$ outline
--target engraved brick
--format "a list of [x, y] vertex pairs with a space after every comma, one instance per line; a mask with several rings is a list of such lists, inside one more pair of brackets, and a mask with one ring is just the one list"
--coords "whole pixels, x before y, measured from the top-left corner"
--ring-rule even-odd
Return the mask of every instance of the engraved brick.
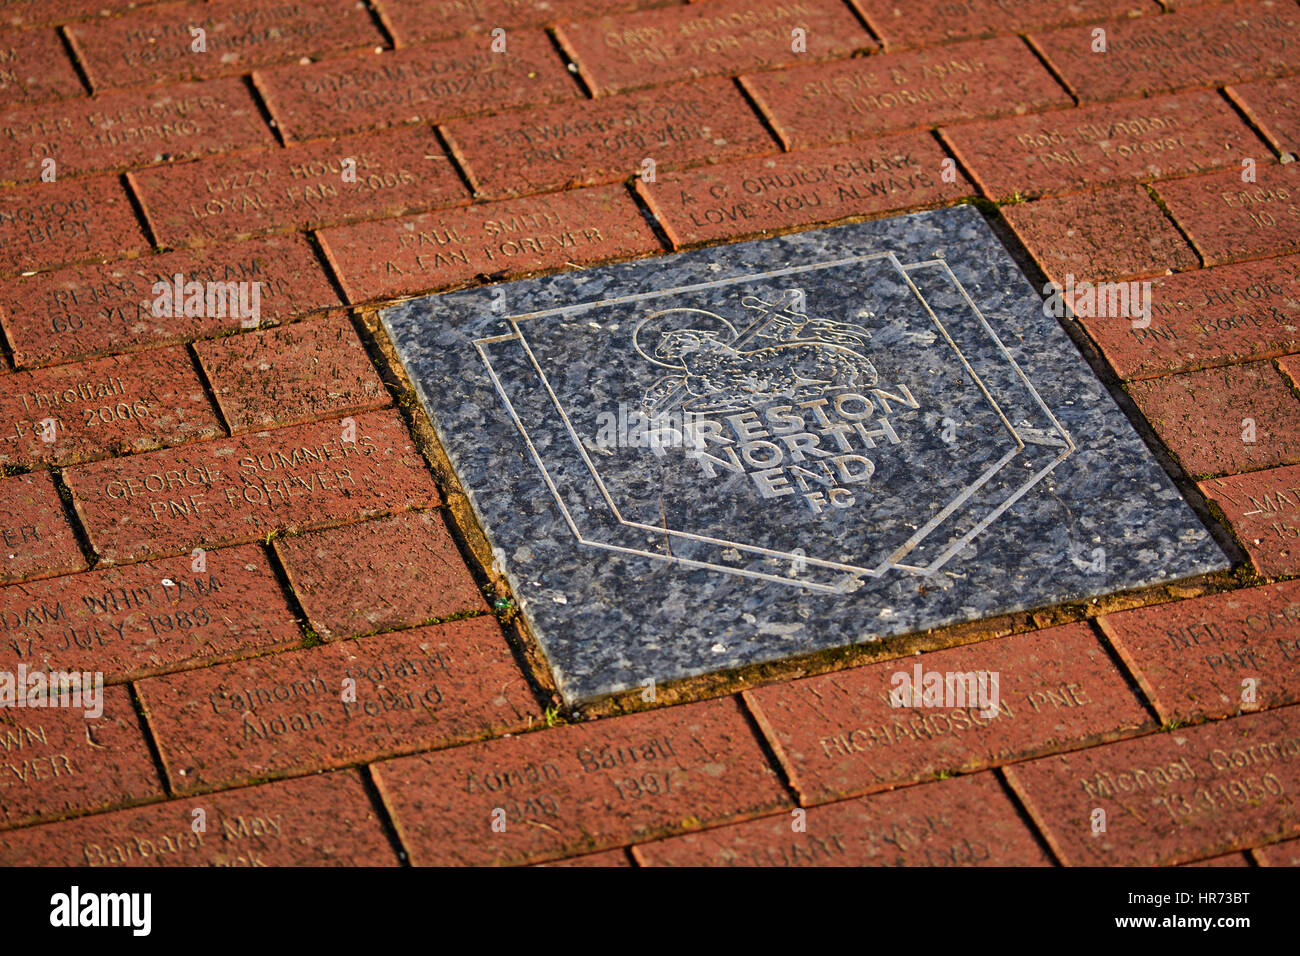
[[0, 159], [0, 180], [39, 181], [46, 158], [55, 160], [54, 173], [61, 176], [143, 165], [274, 143], [274, 137], [263, 121], [246, 85], [240, 79], [222, 79], [213, 81], [117, 93], [63, 103], [52, 116], [49, 106], [26, 106], [0, 113], [0, 141], [7, 147]]
[[0, 276], [33, 271], [102, 256], [129, 256], [147, 249], [148, 245], [122, 186], [116, 177], [108, 176], [66, 182], [62, 181], [0, 190]]
[[637, 182], [637, 186], [676, 247], [724, 238], [732, 239], [853, 217], [943, 204], [973, 192], [967, 180], [957, 172], [955, 182], [943, 182], [943, 152], [927, 133], [915, 133], [665, 174], [654, 183]]
[[[270, 324], [341, 304], [315, 253], [301, 236], [282, 236], [241, 243], [227, 243], [216, 249], [181, 251], [111, 263], [80, 266], [0, 283], [0, 319], [20, 366], [44, 365], [109, 352], [125, 352], [240, 328], [245, 320], [236, 310], [226, 309], [224, 316], [211, 313], [184, 315], [185, 283], [257, 282], [261, 323]], [[160, 280], [173, 290], [161, 303], [154, 287]], [[174, 291], [176, 274], [183, 278], [179, 298]], [[179, 315], [173, 305], [178, 297], [182, 305]], [[247, 305], [253, 304], [249, 288]], [[163, 306], [155, 315], [154, 304]]]
[[1067, 24], [1159, 13], [1161, 8], [1155, 0], [1074, 0], [1065, 4], [1049, 0], [1021, 0], [1012, 4], [1001, 0], [964, 0], [960, 3], [937, 5], [918, 5], [899, 0], [850, 0], [890, 50], [906, 46], [928, 46], [953, 40], [1023, 31]]
[[928, 50], [852, 59], [745, 76], [741, 81], [768, 117], [789, 150], [950, 122], [1072, 105], [1071, 99], [1019, 37], [1006, 37]]
[[999, 201], [1018, 195], [1024, 198], [1240, 165], [1241, 158], [1259, 150], [1258, 140], [1216, 92], [1200, 91], [1188, 94], [1096, 106], [945, 128], [942, 133], [986, 195]]
[[12, 671], [20, 664], [45, 670], [99, 671], [107, 681], [118, 682], [200, 664], [226, 661], [242, 655], [296, 645], [303, 639], [266, 555], [258, 545], [242, 546], [0, 588], [0, 667]]
[[[52, 819], [69, 813], [137, 802], [163, 794], [137, 717], [125, 687], [104, 687], [102, 696], [76, 699], [87, 707], [0, 707], [0, 828]], [[26, 671], [12, 675], [21, 693], [34, 672]]]
[[274, 540], [274, 545], [314, 631], [327, 640], [413, 625], [459, 613], [487, 610], [486, 602], [459, 553], [441, 514], [437, 512], [407, 512], [397, 516]]
[[465, 284], [481, 274], [496, 279], [614, 259], [629, 258], [660, 250], [660, 245], [624, 186], [615, 185], [533, 198], [523, 198], [381, 222], [371, 222], [324, 230], [318, 235], [349, 300], [355, 303]]
[[[1300, 581], [1240, 590], [1102, 616], [1098, 622], [1138, 680], [1164, 722], [1226, 716], [1300, 701]], [[1254, 701], [1247, 701], [1243, 680], [1253, 680]]]
[[829, 866], [1046, 866], [1052, 863], [991, 773], [981, 774], [808, 809], [803, 830], [795, 833], [788, 813], [633, 847], [632, 853], [642, 866], [749, 866], [772, 867]]
[[1300, 547], [1296, 544], [1300, 535], [1300, 466], [1287, 466], [1247, 474], [1214, 479], [1200, 484], [1201, 490], [1223, 514], [1260, 575], [1271, 576], [1300, 573]]
[[542, 31], [511, 31], [505, 53], [491, 52], [491, 37], [473, 36], [371, 55], [256, 72], [254, 78], [282, 132], [292, 140], [372, 129], [379, 125], [419, 120], [439, 121], [512, 107], [578, 99], [581, 93], [548, 39]]
[[394, 412], [361, 413], [353, 421], [355, 434], [341, 421], [325, 421], [75, 467], [63, 473], [92, 544], [104, 560], [115, 563], [201, 547], [209, 548], [253, 540], [274, 531], [311, 528], [438, 503], [439, 498], [426, 464]]
[[178, 245], [217, 238], [387, 216], [460, 202], [468, 198], [463, 184], [429, 128], [418, 127], [262, 152], [232, 155], [179, 166], [129, 173], [155, 236], [164, 245]]
[[451, 148], [465, 167], [478, 196], [498, 198], [564, 187], [595, 185], [640, 176], [647, 157], [655, 162], [655, 172], [706, 162], [718, 162], [778, 149], [731, 80], [714, 80], [547, 108], [454, 122], [443, 127]]
[[[210, 866], [233, 867], [270, 866], [390, 866], [398, 861], [357, 771], [341, 771], [60, 822], [0, 835], [0, 864], [7, 866]], [[194, 831], [195, 810], [203, 810], [204, 832]]]
[[[669, 835], [790, 807], [790, 800], [768, 764], [734, 698], [726, 698], [480, 743], [446, 751], [383, 762], [371, 770], [413, 864], [433, 865], [537, 862]], [[494, 813], [504, 823], [504, 830], [493, 830]]]
[[168, 348], [127, 356], [117, 356], [79, 364], [17, 373], [6, 380], [4, 393], [0, 393], [0, 465], [66, 464], [97, 459], [112, 453], [138, 452], [225, 435], [189, 357], [184, 348]]
[[1234, 85], [1225, 89], [1227, 93], [1280, 152], [1300, 153], [1300, 78], [1283, 78]]
[[1089, 281], [1140, 278], [1198, 266], [1195, 255], [1157, 205], [1139, 185], [1057, 197], [1002, 207], [1001, 211], [1046, 274], [1053, 281], [1066, 286], [1066, 276]]
[[134, 7], [155, 3], [162, 0], [0, 0], [0, 23], [15, 26], [62, 23], [67, 21], [105, 15], [110, 11], [123, 12]]
[[1255, 848], [1250, 852], [1259, 866], [1274, 867], [1293, 867], [1300, 866], [1300, 840], [1289, 840], [1274, 845]]
[[[1059, 858], [1067, 865], [1164, 865], [1200, 859], [1300, 833], [1300, 813], [1292, 796], [1300, 784], [1300, 707], [1293, 706], [1046, 758], [1008, 768], [1006, 776]], [[1105, 832], [1093, 832], [1094, 811], [1105, 811]]]
[[0, 583], [50, 576], [84, 569], [87, 565], [51, 477], [41, 472], [0, 479]]
[[1077, 96], [1085, 101], [1138, 97], [1163, 92], [1221, 85], [1228, 82], [1282, 74], [1294, 70], [1293, 49], [1300, 40], [1300, 11], [1288, 0], [1266, 0], [1232, 5], [1229, 16], [1222, 5], [1105, 24], [1106, 52], [1093, 52], [1093, 27], [1072, 27], [1034, 35], [1030, 38]]
[[559, 19], [587, 18], [644, 7], [668, 5], [681, 0], [567, 0], [561, 5], [548, 0], [427, 0], [376, 0], [375, 7], [399, 47], [432, 40], [446, 38], [469, 32], [488, 32], [498, 27], [508, 30], [554, 24]]
[[[942, 772], [975, 770], [1056, 750], [1090, 745], [1151, 726], [1151, 721], [1086, 624], [1069, 625], [746, 691], [745, 698], [805, 806], [927, 779]], [[929, 672], [952, 684], [952, 696], [944, 695], [943, 706], [892, 706], [893, 691], [906, 699], [902, 675], [914, 683], [919, 670], [923, 682]], [[980, 672], [985, 672], [985, 700], [976, 700]], [[993, 700], [992, 674], [998, 674], [997, 701]], [[959, 675], [974, 675], [975, 685]]]
[[1180, 374], [1130, 383], [1127, 388], [1151, 425], [1190, 475], [1197, 476], [1233, 473], [1300, 461], [1300, 404], [1271, 362], [1260, 362]]
[[[69, 25], [67, 31], [95, 90], [170, 80], [196, 79], [247, 72], [250, 68], [289, 61], [308, 56], [365, 50], [385, 42], [364, 7], [351, 0], [265, 0], [251, 5], [245, 0], [211, 0], [140, 9], [118, 17]], [[193, 28], [204, 29], [205, 51], [197, 50]]]
[[44, 29], [30, 30], [7, 30], [0, 32], [0, 105], [15, 106], [68, 97], [78, 97], [84, 94], [84, 90], [65, 48], [56, 31]]
[[494, 619], [486, 617], [331, 644], [142, 681], [136, 686], [173, 790], [214, 789], [252, 780], [369, 761], [381, 757], [521, 729], [541, 714]]
[[[1300, 350], [1300, 257], [1289, 257], [1185, 272], [1152, 280], [1150, 326], [1136, 328], [1131, 317], [1085, 314], [1079, 317], [1120, 378], [1130, 379], [1193, 370], [1201, 367], [1242, 362]], [[1099, 312], [1095, 306], [1087, 312]]]
[[1187, 234], [1207, 265], [1218, 264], [1300, 250], [1300, 163], [1279, 165], [1268, 162], [1256, 166], [1254, 182], [1242, 182], [1244, 172], [1241, 168], [1210, 175], [1157, 184], [1156, 191], [1179, 225]]
[[278, 425], [295, 424], [325, 417], [337, 417], [390, 405], [390, 398], [346, 315], [338, 314], [318, 320], [296, 323], [272, 329], [197, 343], [194, 347], [222, 412], [233, 433]]

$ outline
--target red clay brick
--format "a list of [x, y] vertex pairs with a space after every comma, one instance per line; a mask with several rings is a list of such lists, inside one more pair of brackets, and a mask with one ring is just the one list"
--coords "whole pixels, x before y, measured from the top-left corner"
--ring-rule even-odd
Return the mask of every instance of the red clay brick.
[[[1288, 582], [1111, 614], [1098, 618], [1101, 627], [1129, 666], [1164, 722], [1218, 717], [1300, 701], [1300, 582]], [[1243, 701], [1243, 679], [1254, 678], [1257, 702]]]
[[272, 329], [197, 343], [194, 348], [232, 433], [344, 415], [387, 406], [392, 402], [346, 315], [338, 314], [318, 320], [296, 323]]
[[1187, 234], [1207, 266], [1300, 250], [1300, 164], [1279, 165], [1268, 162], [1257, 166], [1255, 183], [1243, 182], [1241, 169], [1155, 185], [1156, 191], [1180, 226]]
[[1300, 389], [1300, 355], [1288, 355], [1278, 359], [1277, 363], [1279, 368], [1285, 376], [1293, 390]]
[[1001, 207], [1001, 211], [1049, 278], [1062, 285], [1067, 285], [1066, 276], [1093, 281], [1146, 277], [1198, 266], [1195, 255], [1157, 205], [1140, 185], [1049, 198]]
[[[395, 865], [397, 859], [356, 771], [343, 771], [164, 803], [31, 828], [0, 836], [0, 866], [219, 866], [223, 867], [332, 865], [365, 866]], [[204, 832], [195, 833], [195, 810], [203, 810]]]
[[[116, 18], [73, 24], [66, 30], [95, 90], [171, 80], [197, 79], [247, 72], [250, 68], [295, 60], [306, 56], [366, 50], [385, 42], [363, 6], [352, 0], [210, 0], [203, 2], [170, 4], [138, 10]], [[192, 27], [206, 30], [206, 52], [195, 52]]]
[[591, 17], [645, 7], [668, 5], [683, 0], [565, 0], [562, 5], [549, 0], [413, 0], [375, 0], [376, 9], [398, 46], [451, 37], [470, 32], [489, 32], [494, 28], [512, 29], [522, 27], [535, 27], [553, 24], [562, 16], [567, 19]]
[[0, 24], [16, 26], [59, 23], [103, 14], [109, 10], [122, 12], [133, 7], [159, 2], [161, 0], [0, 0]]
[[[1300, 811], [1292, 796], [1300, 785], [1300, 707], [1288, 707], [1046, 758], [1007, 768], [1007, 777], [1058, 857], [1068, 865], [1165, 865], [1203, 858], [1300, 833]], [[1105, 811], [1105, 832], [1093, 833], [1093, 813], [1098, 809]]]
[[111, 454], [145, 451], [226, 434], [207, 398], [189, 356], [183, 348], [172, 348], [28, 372], [20, 372], [7, 379], [0, 401], [0, 465], [65, 464], [91, 460]]
[[1206, 366], [1242, 362], [1300, 350], [1300, 256], [1185, 272], [1152, 280], [1150, 326], [1136, 329], [1129, 318], [1117, 317], [1080, 318], [1119, 376], [1128, 379], [1192, 370]]
[[1300, 466], [1289, 466], [1241, 475], [1214, 479], [1200, 484], [1201, 490], [1222, 512], [1260, 574], [1266, 576], [1300, 573], [1300, 549], [1295, 542], [1300, 536]]
[[951, 122], [1069, 105], [1073, 102], [1019, 37], [1007, 37], [928, 50], [853, 59], [746, 76], [740, 79], [766, 114], [788, 150]]
[[136, 686], [173, 789], [180, 792], [220, 787], [250, 780], [334, 767], [520, 729], [540, 713], [494, 619], [486, 617], [332, 644], [142, 681]]
[[355, 303], [462, 285], [481, 275], [497, 279], [620, 258], [629, 258], [660, 250], [660, 245], [624, 186], [619, 185], [511, 200], [381, 222], [370, 222], [320, 231], [319, 239], [350, 302]]
[[84, 89], [57, 33], [52, 30], [7, 30], [0, 33], [0, 105], [17, 106], [66, 97], [76, 97], [84, 94]]
[[792, 815], [778, 815], [635, 847], [632, 851], [639, 864], [647, 866], [749, 866], [772, 867], [823, 866], [1048, 866], [1052, 863], [991, 773], [981, 774], [813, 808], [802, 822], [806, 830], [794, 832]]
[[106, 681], [118, 682], [200, 664], [227, 661], [243, 654], [297, 645], [302, 638], [266, 556], [258, 545], [238, 547], [0, 588], [0, 667], [12, 670], [20, 662], [31, 668], [103, 672]]
[[[1151, 725], [1151, 721], [1086, 624], [1068, 625], [747, 691], [743, 694], [805, 806], [924, 780], [944, 771], [971, 771], [1056, 750], [1112, 739]], [[916, 708], [892, 706], [891, 698], [899, 672], [912, 679], [918, 666], [924, 672], [968, 673], [982, 671], [1000, 674], [998, 713], [986, 718], [978, 705]]]
[[1258, 140], [1216, 92], [1202, 91], [1188, 94], [1104, 105], [946, 128], [942, 134], [988, 197], [1002, 201], [1017, 195], [1026, 198], [1239, 165], [1242, 158], [1260, 150]]
[[499, 198], [564, 187], [594, 185], [640, 176], [644, 159], [653, 159], [658, 170], [733, 159], [778, 149], [731, 80], [714, 80], [608, 98], [452, 123], [443, 128], [451, 148], [467, 171], [478, 197]]
[[1184, 867], [1246, 867], [1250, 865], [1245, 853], [1238, 852], [1234, 853], [1218, 856], [1183, 864]]
[[0, 583], [51, 576], [84, 569], [87, 565], [51, 477], [43, 472], [0, 479]]
[[201, 547], [209, 548], [253, 540], [274, 531], [320, 527], [440, 501], [425, 462], [417, 452], [399, 418], [393, 412], [371, 412], [347, 419], [292, 427], [75, 467], [63, 473], [94, 548], [107, 562], [117, 563]]
[[414, 865], [530, 863], [598, 850], [770, 812], [792, 804], [769, 766], [734, 698], [725, 698], [497, 740], [385, 762], [372, 767], [376, 783]]
[[1300, 153], [1300, 78], [1283, 78], [1234, 85], [1226, 89], [1226, 93], [1237, 103], [1256, 126], [1281, 153]]
[[916, 4], [901, 0], [849, 0], [864, 16], [874, 32], [883, 39], [887, 50], [907, 46], [927, 46], [954, 40], [1113, 18], [1158, 13], [1161, 7], [1153, 0], [1073, 0], [1067, 4], [1054, 0], [968, 0], [939, 4]]
[[662, 175], [653, 183], [636, 183], [676, 248], [722, 238], [733, 239], [848, 218], [943, 204], [974, 192], [966, 179], [954, 170], [955, 182], [943, 182], [943, 152], [927, 133], [914, 133]]
[[1263, 0], [1257, 3], [1235, 4], [1229, 10], [1221, 6], [1105, 24], [1107, 49], [1104, 53], [1093, 52], [1093, 27], [1072, 27], [1030, 37], [1077, 96], [1084, 101], [1125, 98], [1210, 86], [1294, 71], [1294, 48], [1300, 41], [1300, 10], [1289, 0]]
[[20, 367], [79, 359], [102, 353], [128, 351], [183, 341], [193, 337], [240, 328], [243, 321], [239, 315], [156, 315], [152, 307], [158, 297], [152, 289], [160, 281], [172, 286], [178, 273], [185, 282], [258, 281], [261, 324], [270, 324], [341, 304], [310, 245], [300, 236], [282, 236], [241, 243], [223, 243], [219, 249], [175, 252], [112, 263], [81, 266], [0, 283], [0, 319]]
[[1251, 852], [1255, 860], [1259, 866], [1274, 867], [1293, 867], [1300, 866], [1300, 840], [1291, 840], [1269, 846], [1254, 848]]
[[581, 94], [546, 35], [540, 31], [516, 31], [508, 34], [506, 53], [491, 52], [491, 37], [474, 36], [366, 56], [256, 72], [254, 79], [285, 137], [295, 140], [373, 129], [380, 125], [420, 120], [437, 121], [508, 108], [577, 99]]
[[616, 849], [601, 852], [568, 858], [551, 862], [534, 864], [538, 867], [632, 867], [632, 863], [629, 859], [624, 849]]
[[118, 177], [108, 176], [71, 181], [61, 181], [0, 190], [0, 276], [35, 271], [101, 256], [130, 256], [147, 249], [148, 245]]
[[[756, 5], [746, 0], [711, 0], [707, 2], [559, 24], [555, 33], [578, 66], [580, 74], [597, 95], [707, 75], [730, 74], [782, 64], [823, 60], [877, 47], [846, 6], [836, 0], [800, 0], [794, 4]], [[793, 52], [795, 29], [805, 30], [806, 52]]]
[[273, 143], [275, 139], [263, 121], [246, 85], [240, 79], [223, 79], [206, 82], [118, 93], [62, 104], [53, 115], [49, 106], [27, 106], [0, 113], [0, 141], [6, 148], [0, 159], [0, 180], [39, 181], [46, 158], [54, 159], [56, 176], [124, 168]]
[[1199, 476], [1234, 473], [1300, 461], [1300, 405], [1272, 363], [1260, 362], [1191, 372], [1130, 383], [1127, 388], [1154, 429], [1190, 475]]
[[103, 687], [101, 716], [88, 718], [84, 707], [0, 708], [0, 829], [54, 818], [74, 812], [137, 802], [162, 794], [156, 771], [125, 687]]
[[129, 173], [156, 239], [168, 246], [220, 238], [387, 216], [466, 201], [466, 189], [429, 128], [419, 127], [267, 151], [218, 157], [196, 163]]
[[274, 540], [274, 546], [314, 630], [326, 640], [408, 626], [468, 611], [487, 611], [486, 602], [458, 551], [442, 515], [437, 512], [408, 512], [392, 517]]

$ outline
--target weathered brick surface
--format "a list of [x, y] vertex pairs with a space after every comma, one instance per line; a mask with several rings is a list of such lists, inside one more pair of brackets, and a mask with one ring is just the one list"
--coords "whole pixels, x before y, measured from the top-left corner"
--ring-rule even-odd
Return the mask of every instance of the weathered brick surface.
[[[876, 45], [845, 5], [835, 0], [802, 0], [798, 4], [754, 5], [745, 0], [712, 0], [703, 4], [691, 4], [559, 24], [555, 33], [576, 63], [587, 85], [598, 95], [701, 76], [737, 73], [759, 68], [849, 55], [855, 51], [875, 49]], [[794, 52], [794, 30], [804, 30], [805, 52]]]
[[1153, 276], [1197, 266], [1196, 256], [1156, 204], [1139, 185], [1057, 197], [1002, 207], [1002, 213], [1049, 278], [1064, 286], [1069, 274], [1076, 280], [1100, 281]]
[[[385, 866], [398, 862], [371, 802], [355, 771], [342, 771], [71, 820], [0, 835], [0, 866], [214, 866], [227, 867], [328, 865]], [[203, 832], [195, 832], [196, 810], [203, 810]]]
[[634, 847], [632, 852], [642, 866], [671, 866], [1043, 866], [1052, 864], [991, 773], [986, 773], [813, 808], [802, 822], [806, 829], [795, 833], [791, 814], [778, 815]]
[[954, 169], [952, 182], [944, 181], [943, 152], [927, 133], [915, 133], [665, 174], [654, 183], [637, 182], [637, 186], [675, 246], [681, 247], [712, 240], [733, 239], [854, 217], [944, 204], [973, 192], [969, 182]]
[[633, 865], [625, 849], [616, 849], [543, 863], [534, 864], [538, 867], [594, 867], [598, 868], [611, 867], [629, 867]]
[[1223, 716], [1300, 701], [1300, 582], [1287, 582], [1106, 615], [1098, 619], [1101, 627], [1129, 666], [1164, 722]]
[[496, 279], [513, 278], [536, 272], [636, 256], [661, 249], [659, 243], [624, 186], [617, 185], [531, 198], [515, 199], [405, 218], [322, 230], [318, 236], [349, 300], [355, 303], [462, 285], [481, 275]]
[[91, 460], [113, 453], [138, 452], [225, 435], [189, 357], [184, 348], [169, 348], [128, 356], [117, 356], [79, 364], [17, 373], [7, 379], [0, 395], [0, 465], [65, 464]]
[[1202, 482], [1200, 488], [1213, 505], [1220, 509], [1259, 573], [1268, 576], [1300, 573], [1300, 484], [1300, 467], [1288, 466]]
[[93, 178], [0, 189], [0, 276], [35, 271], [101, 256], [129, 256], [145, 250], [148, 246], [127, 196], [116, 176]]
[[507, 108], [578, 99], [581, 93], [545, 34], [540, 31], [514, 31], [508, 35], [506, 53], [491, 52], [491, 37], [473, 36], [361, 57], [329, 60], [318, 64], [257, 71], [254, 78], [282, 132], [293, 140], [371, 129], [384, 124], [418, 120], [439, 121]]
[[672, 5], [683, 0], [566, 0], [562, 5], [549, 0], [475, 0], [471, 4], [460, 0], [376, 0], [375, 5], [383, 21], [399, 47], [426, 41], [450, 37], [469, 32], [489, 32], [494, 28], [512, 29], [553, 24], [560, 19], [587, 18], [644, 7]]
[[12, 671], [21, 663], [30, 668], [103, 672], [107, 681], [123, 681], [199, 664], [225, 661], [240, 655], [296, 645], [302, 638], [264, 551], [258, 545], [236, 547], [0, 588], [0, 667]]
[[486, 602], [458, 551], [440, 512], [407, 512], [392, 517], [274, 540], [274, 545], [295, 592], [317, 634], [329, 640], [416, 624], [464, 612], [487, 610]]
[[1250, 865], [1245, 853], [1238, 852], [1200, 860], [1181, 865], [1187, 867], [1246, 867]]
[[1300, 151], [1300, 78], [1291, 77], [1238, 84], [1228, 87], [1226, 92], [1242, 109], [1250, 119], [1279, 151], [1294, 153]]
[[[210, 250], [180, 251], [111, 263], [80, 266], [0, 283], [0, 320], [20, 366], [42, 365], [88, 357], [99, 353], [128, 351], [177, 342], [198, 336], [240, 328], [245, 321], [235, 310], [225, 309], [225, 316], [199, 309], [203, 314], [184, 315], [184, 283], [257, 282], [261, 323], [273, 323], [341, 304], [313, 250], [301, 236], [282, 236], [241, 243], [227, 243]], [[174, 292], [161, 298], [153, 289], [160, 280], [173, 289], [176, 275], [182, 275], [181, 314], [176, 314]], [[154, 304], [163, 306], [155, 315]]]
[[54, 30], [0, 30], [0, 105], [13, 106], [83, 95], [84, 90], [60, 38]]
[[[808, 805], [929, 779], [938, 773], [975, 770], [1026, 757], [1115, 738], [1151, 725], [1150, 719], [1086, 625], [1069, 625], [746, 691], [745, 698], [803, 803]], [[918, 666], [923, 674], [998, 674], [996, 712], [989, 682], [987, 707], [964, 696], [970, 688], [943, 701], [946, 706], [894, 707], [891, 698], [902, 674], [914, 682]]]
[[1271, 362], [1259, 362], [1185, 373], [1129, 383], [1128, 390], [1165, 445], [1172, 450], [1187, 472], [1194, 476], [1234, 473], [1300, 461], [1300, 404]]
[[865, 17], [875, 33], [883, 39], [887, 49], [909, 46], [928, 46], [952, 40], [1107, 19], [1158, 13], [1161, 9], [1156, 0], [1074, 0], [1068, 4], [1052, 0], [1023, 0], [1014, 4], [1001, 0], [967, 0], [946, 4], [913, 4], [900, 0], [849, 0]]
[[0, 479], [0, 583], [43, 577], [81, 570], [87, 566], [52, 479], [49, 475], [40, 472]]
[[162, 791], [149, 751], [125, 687], [106, 687], [90, 713], [102, 707], [100, 715], [88, 717], [86, 707], [0, 707], [0, 827], [10, 827], [81, 811], [135, 802], [161, 795]]
[[401, 421], [391, 410], [361, 414], [352, 419], [355, 433], [341, 420], [302, 425], [71, 468], [63, 473], [93, 546], [103, 559], [115, 563], [202, 547], [208, 548], [254, 540], [273, 531], [317, 527], [439, 502], [426, 463], [413, 446]]
[[384, 762], [371, 769], [414, 865], [528, 863], [612, 847], [748, 817], [789, 807], [791, 802], [762, 753], [734, 698], [725, 698], [487, 742]]
[[478, 197], [499, 198], [556, 188], [599, 184], [641, 176], [645, 159], [654, 160], [656, 171], [707, 162], [719, 162], [779, 149], [730, 80], [712, 80], [602, 99], [450, 123], [443, 127], [451, 148], [466, 169]]
[[1287, 257], [1185, 272], [1152, 280], [1150, 325], [1135, 328], [1131, 317], [1086, 315], [1079, 318], [1121, 378], [1141, 378], [1221, 364], [1236, 363], [1300, 351], [1300, 257]]
[[1300, 388], [1300, 355], [1288, 355], [1282, 357], [1277, 360], [1278, 367], [1283, 374], [1293, 390]]
[[1255, 848], [1250, 852], [1259, 866], [1278, 867], [1295, 867], [1300, 866], [1300, 840], [1291, 840], [1272, 845]]
[[[1042, 759], [1008, 768], [1007, 777], [1059, 858], [1068, 865], [1160, 865], [1199, 859], [1300, 833], [1300, 812], [1292, 796], [1300, 785], [1300, 707], [1289, 707]], [[1093, 812], [1104, 810], [1106, 831], [1093, 833]]]
[[1157, 192], [1179, 224], [1187, 234], [1207, 265], [1218, 264], [1300, 250], [1300, 164], [1277, 165], [1269, 162], [1256, 166], [1254, 182], [1243, 182], [1241, 169], [1155, 185]]
[[494, 619], [484, 617], [305, 649], [142, 681], [136, 686], [173, 790], [203, 790], [301, 771], [318, 770], [520, 729], [541, 715]]
[[1016, 37], [1004, 37], [927, 50], [851, 59], [744, 76], [742, 82], [768, 117], [789, 150], [945, 123], [1072, 105], [1072, 101], [1023, 41]]
[[132, 8], [162, 1], [158, 0], [0, 0], [0, 24], [19, 26], [60, 23], [100, 15], [109, 10], [120, 12]]
[[1074, 27], [1031, 35], [1032, 40], [1077, 96], [1086, 101], [1136, 97], [1156, 93], [1220, 85], [1229, 82], [1283, 74], [1295, 71], [1293, 52], [1300, 39], [1300, 10], [1289, 0], [1265, 0], [1234, 5], [1229, 16], [1220, 5], [1159, 16], [1106, 23], [1106, 53], [1093, 52], [1093, 27]]
[[460, 202], [468, 198], [463, 184], [429, 128], [417, 127], [261, 152], [237, 154], [184, 165], [129, 173], [155, 237], [166, 245], [387, 216]]
[[233, 78], [116, 93], [64, 103], [54, 110], [47, 106], [25, 106], [0, 113], [0, 142], [5, 148], [0, 157], [0, 179], [18, 181], [41, 180], [45, 159], [53, 159], [55, 175], [62, 176], [136, 166], [273, 143], [275, 139], [262, 119], [244, 81]]
[[[209, 0], [140, 9], [112, 19], [88, 21], [70, 26], [66, 29], [95, 89], [247, 72], [252, 67], [295, 60], [310, 55], [333, 54], [370, 49], [385, 41], [364, 8], [352, 0], [266, 0], [251, 4], [244, 0]], [[206, 51], [197, 51], [193, 28], [205, 30]]]
[[1003, 200], [1018, 195], [1026, 198], [1239, 165], [1243, 157], [1259, 151], [1260, 142], [1222, 98], [1212, 90], [1059, 111], [945, 128], [942, 135], [988, 197]]
[[296, 323], [262, 331], [197, 343], [194, 347], [222, 413], [234, 433], [279, 425], [295, 424], [325, 417], [337, 417], [390, 405], [391, 401], [349, 319], [341, 313], [316, 320]]

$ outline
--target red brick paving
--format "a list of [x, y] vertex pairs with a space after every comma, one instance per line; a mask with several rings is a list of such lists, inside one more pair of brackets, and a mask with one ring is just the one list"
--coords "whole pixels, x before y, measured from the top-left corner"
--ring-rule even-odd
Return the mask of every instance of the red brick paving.
[[1214, 479], [1201, 483], [1202, 492], [1222, 513], [1256, 569], [1261, 575], [1274, 576], [1300, 573], [1300, 483], [1300, 466], [1285, 467]]
[[1300, 81], [1292, 77], [1231, 85], [1225, 91], [1239, 105], [1250, 119], [1279, 151], [1293, 153], [1300, 149]]
[[87, 566], [52, 479], [46, 475], [38, 473], [0, 479], [0, 584], [82, 570]]
[[883, 38], [887, 49], [909, 46], [932, 45], [958, 39], [1024, 31], [1037, 28], [1157, 13], [1160, 8], [1155, 0], [1078, 0], [1066, 4], [1045, 0], [1024, 0], [1012, 3], [1001, 0], [962, 0], [952, 3], [917, 6], [901, 0], [850, 0], [861, 11], [874, 31]]
[[1243, 182], [1241, 169], [1155, 185], [1155, 189], [1208, 265], [1273, 255], [1300, 250], [1300, 165], [1261, 163], [1255, 168], [1255, 182]]
[[7, 107], [37, 103], [59, 98], [80, 96], [84, 91], [82, 85], [57, 33], [52, 30], [0, 30], [0, 104]]
[[1293, 867], [1300, 866], [1300, 840], [1292, 840], [1272, 845], [1255, 848], [1250, 852], [1259, 866], [1270, 866]]
[[117, 177], [107, 176], [80, 181], [59, 181], [6, 189], [0, 195], [0, 276], [48, 269], [52, 267], [103, 256], [132, 255], [147, 250], [145, 237], [136, 219], [126, 193]]
[[553, 24], [562, 18], [586, 18], [644, 7], [665, 6], [682, 0], [567, 0], [561, 5], [549, 0], [474, 0], [473, 4], [459, 0], [375, 0], [375, 7], [399, 47], [469, 32], [487, 33], [496, 28], [509, 30]]

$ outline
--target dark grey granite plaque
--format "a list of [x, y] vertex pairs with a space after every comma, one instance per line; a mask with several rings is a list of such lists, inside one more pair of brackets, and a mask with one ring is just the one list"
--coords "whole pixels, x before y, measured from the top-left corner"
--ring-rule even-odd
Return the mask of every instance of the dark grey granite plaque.
[[1226, 559], [973, 206], [954, 208], [410, 300], [383, 312], [384, 322], [564, 694], [571, 703], [663, 681], [1191, 576], [1229, 566]]

